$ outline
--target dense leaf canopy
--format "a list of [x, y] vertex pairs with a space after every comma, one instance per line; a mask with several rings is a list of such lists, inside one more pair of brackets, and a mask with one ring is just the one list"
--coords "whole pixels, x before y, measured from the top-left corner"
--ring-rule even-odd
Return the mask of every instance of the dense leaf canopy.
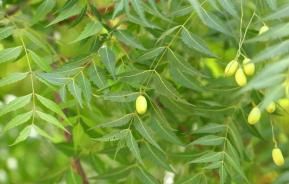
[[285, 0], [107, 0], [100, 1], [86, 0], [2, 0], [0, 15], [0, 92], [1, 99], [0, 114], [0, 183], [96, 183], [151, 184], [160, 183], [195, 184], [216, 183], [227, 184], [231, 183], [282, 184], [289, 183], [289, 173], [286, 159], [288, 155], [289, 70], [289, 3]]

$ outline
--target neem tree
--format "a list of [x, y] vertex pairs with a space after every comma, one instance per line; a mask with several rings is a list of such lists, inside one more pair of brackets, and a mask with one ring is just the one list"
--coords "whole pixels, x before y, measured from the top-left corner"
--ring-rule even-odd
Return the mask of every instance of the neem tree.
[[172, 183], [259, 183], [289, 183], [289, 177], [282, 151], [287, 157], [288, 141], [286, 136], [288, 132], [289, 90], [288, 67], [289, 3], [285, 0], [111, 0], [104, 1], [79, 0], [2, 0], [0, 37], [1, 41], [0, 62], [1, 71], [0, 92], [3, 96], [9, 93], [18, 96], [0, 107], [1, 125], [1, 139], [0, 181], [6, 183]]

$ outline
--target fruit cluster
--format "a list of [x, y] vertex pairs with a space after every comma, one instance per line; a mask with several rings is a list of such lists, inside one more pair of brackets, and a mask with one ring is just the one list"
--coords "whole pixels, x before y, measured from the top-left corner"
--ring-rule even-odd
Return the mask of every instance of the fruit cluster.
[[255, 65], [249, 58], [245, 57], [242, 62], [242, 64], [238, 64], [240, 63], [235, 59], [229, 62], [226, 67], [224, 73], [225, 77], [229, 77], [234, 75], [235, 73], [235, 80], [238, 85], [241, 86], [241, 87], [246, 85], [247, 83], [247, 79], [246, 75], [248, 76], [252, 76], [255, 72]]

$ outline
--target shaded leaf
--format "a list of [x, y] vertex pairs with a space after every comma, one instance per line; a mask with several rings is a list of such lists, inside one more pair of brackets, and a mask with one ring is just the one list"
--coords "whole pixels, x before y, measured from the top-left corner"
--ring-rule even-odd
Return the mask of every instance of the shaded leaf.
[[99, 49], [99, 53], [101, 57], [102, 61], [104, 64], [106, 68], [113, 77], [114, 79], [115, 77], [115, 69], [116, 61], [115, 56], [112, 50], [106, 46], [104, 46]]
[[0, 79], [0, 87], [1, 87], [17, 82], [24, 79], [28, 74], [28, 72], [24, 73], [11, 73], [7, 76], [4, 78]]
[[126, 137], [126, 144], [129, 149], [137, 160], [141, 163], [142, 163], [142, 157], [141, 159], [139, 148], [137, 143], [131, 132], [132, 131], [129, 131], [127, 136]]
[[69, 131], [65, 129], [65, 128], [62, 124], [61, 122], [60, 122], [54, 117], [48, 114], [38, 111], [36, 111], [36, 113], [39, 117], [40, 118], [45, 121], [65, 131], [69, 133]]
[[0, 28], [0, 40], [4, 39], [8, 37], [13, 34], [14, 28], [13, 26], [4, 26], [6, 27]]
[[31, 50], [29, 50], [29, 53], [33, 62], [42, 70], [47, 72], [51, 71], [51, 68], [48, 62], [44, 59], [39, 56], [34, 52]]
[[23, 107], [28, 104], [31, 100], [32, 95], [30, 94], [25, 96], [19, 97], [18, 97], [14, 100], [7, 104], [1, 108], [0, 109], [0, 116], [2, 116], [12, 111], [15, 111]]
[[6, 125], [3, 130], [3, 134], [4, 133], [9, 130], [23, 124], [29, 120], [30, 119], [31, 119], [33, 112], [31, 111], [29, 112], [18, 115], [9, 121]]
[[62, 21], [68, 18], [76, 15], [80, 13], [81, 11], [81, 7], [80, 9], [79, 5], [75, 4], [74, 5], [61, 11], [60, 12], [58, 16], [50, 23], [46, 26], [50, 26], [57, 23]]
[[181, 37], [184, 44], [190, 48], [191, 48], [203, 54], [208, 56], [215, 57], [215, 54], [211, 52], [207, 46], [206, 46], [204, 41], [199, 37], [196, 35], [191, 33], [184, 27], [182, 27]]
[[20, 55], [22, 51], [22, 47], [20, 46], [17, 47], [9, 48], [1, 50], [0, 53], [0, 64], [6, 62], [11, 61], [17, 59], [19, 55]]
[[130, 121], [131, 121], [134, 116], [134, 113], [129, 113], [131, 114], [127, 114], [123, 116], [122, 117], [115, 120], [113, 120], [109, 122], [103, 123], [99, 125], [95, 126], [98, 128], [99, 127], [104, 128], [117, 127], [125, 125]]
[[130, 130], [126, 129], [124, 129], [119, 131], [113, 132], [111, 133], [99, 138], [94, 138], [94, 140], [104, 142], [116, 141], [122, 139], [126, 138], [126, 137], [129, 133]]
[[15, 141], [14, 142], [11, 146], [19, 143], [26, 140], [30, 134], [30, 133], [32, 126], [32, 125], [28, 126], [27, 126], [23, 129], [22, 130], [19, 134]]
[[63, 118], [67, 120], [67, 118], [59, 106], [53, 101], [40, 95], [36, 94], [36, 96], [40, 103], [50, 110], [61, 116]]
[[191, 144], [196, 145], [203, 145], [216, 146], [224, 143], [225, 139], [226, 138], [214, 135], [206, 135], [208, 136], [204, 136], [192, 142]]
[[100, 23], [92, 22], [91, 22], [87, 24], [84, 29], [76, 39], [71, 42], [72, 43], [74, 43], [82, 40], [92, 36], [95, 35], [101, 31], [103, 27], [102, 26]]
[[35, 23], [39, 21], [40, 20], [44, 19], [47, 14], [54, 8], [55, 4], [56, 4], [54, 0], [46, 0], [44, 1], [40, 4], [36, 10], [36, 11], [33, 17], [32, 22]]
[[146, 50], [145, 49], [137, 40], [135, 40], [128, 32], [119, 30], [117, 31], [115, 31], [114, 34], [118, 40], [122, 42], [128, 46], [142, 50]]

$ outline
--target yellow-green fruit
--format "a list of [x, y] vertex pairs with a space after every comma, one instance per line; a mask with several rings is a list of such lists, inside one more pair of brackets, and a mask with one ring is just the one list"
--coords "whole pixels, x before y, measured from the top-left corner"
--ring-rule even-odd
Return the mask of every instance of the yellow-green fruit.
[[244, 58], [243, 63], [243, 68], [246, 75], [250, 76], [254, 74], [255, 70], [255, 64], [249, 61], [252, 61], [248, 58]]
[[241, 87], [246, 85], [247, 83], [247, 79], [242, 69], [243, 68], [240, 68], [236, 71], [235, 76], [235, 80], [238, 85], [241, 86]]
[[145, 113], [147, 110], [147, 102], [145, 97], [141, 95], [137, 97], [136, 102], [136, 109], [137, 113], [141, 115]]
[[278, 148], [274, 148], [272, 151], [272, 157], [274, 162], [277, 166], [281, 166], [284, 165], [285, 162], [284, 159], [283, 155], [280, 149]]
[[248, 116], [248, 123], [252, 125], [256, 124], [260, 119], [261, 117], [261, 112], [260, 110], [257, 106], [253, 108], [250, 112]]
[[270, 28], [266, 25], [265, 25], [261, 27], [259, 31], [259, 35], [264, 33], [268, 31], [269, 29]]
[[224, 73], [225, 76], [230, 77], [228, 76], [233, 76], [235, 73], [239, 65], [237, 61], [235, 60], [233, 60], [229, 62], [226, 67]]
[[279, 99], [278, 102], [278, 103], [282, 109], [283, 110], [284, 110], [288, 111], [289, 109], [289, 99], [287, 98], [281, 98], [283, 99]]
[[269, 113], [273, 113], [276, 109], [276, 106], [274, 102], [272, 102], [266, 107], [266, 111]]

